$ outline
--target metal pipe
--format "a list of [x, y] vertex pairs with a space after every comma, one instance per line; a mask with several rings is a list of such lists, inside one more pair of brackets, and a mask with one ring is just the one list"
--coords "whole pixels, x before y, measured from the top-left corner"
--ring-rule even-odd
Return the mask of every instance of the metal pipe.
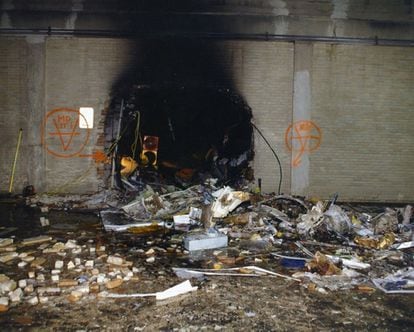
[[100, 37], [133, 38], [172, 38], [176, 37], [187, 38], [212, 39], [254, 40], [263, 41], [287, 41], [294, 42], [298, 41], [315, 42], [342, 44], [360, 44], [390, 46], [401, 46], [410, 47], [414, 46], [414, 40], [410, 39], [384, 39], [376, 37], [365, 38], [363, 37], [336, 37], [316, 35], [312, 36], [304, 35], [283, 35], [264, 33], [223, 33], [201, 32], [178, 32], [174, 33], [162, 32], [139, 32], [123, 30], [88, 30], [82, 29], [78, 30], [68, 29], [54, 29], [50, 28], [46, 29], [42, 28], [38, 29], [18, 29], [0, 28], [0, 35], [35, 35], [58, 36]]

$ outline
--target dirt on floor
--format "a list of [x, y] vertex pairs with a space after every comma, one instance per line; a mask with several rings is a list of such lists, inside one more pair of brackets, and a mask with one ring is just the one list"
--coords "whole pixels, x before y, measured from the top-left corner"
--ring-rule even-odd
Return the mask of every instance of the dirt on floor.
[[[22, 280], [23, 292], [14, 303], [10, 301], [0, 314], [0, 330], [6, 331], [66, 331], [119, 331], [237, 331], [326, 331], [330, 330], [387, 331], [414, 331], [414, 297], [409, 294], [392, 295], [383, 293], [370, 285], [337, 291], [321, 291], [297, 281], [274, 276], [262, 275], [254, 277], [238, 276], [207, 276], [197, 279], [191, 279], [191, 284], [199, 288], [195, 291], [158, 302], [154, 297], [138, 298], [112, 298], [102, 297], [102, 290], [117, 294], [150, 293], [163, 291], [182, 282], [173, 271], [174, 267], [198, 268], [227, 267], [255, 265], [285, 275], [291, 275], [297, 271], [281, 266], [280, 261], [266, 250], [254, 250], [244, 254], [238, 243], [230, 242], [229, 247], [221, 250], [210, 250], [194, 256], [185, 251], [182, 245], [182, 233], [174, 232], [143, 235], [105, 232], [97, 214], [68, 211], [48, 211], [46, 215], [50, 225], [42, 227], [38, 219], [44, 215], [36, 208], [28, 207], [14, 200], [4, 200], [0, 205], [0, 238], [13, 238], [19, 257], [0, 264], [0, 272], [17, 283]], [[51, 240], [31, 245], [22, 245], [22, 240], [37, 236], [49, 236]], [[107, 263], [110, 256], [122, 258], [122, 264], [118, 266]], [[76, 281], [76, 285], [59, 287], [59, 282], [65, 280]], [[44, 258], [34, 265], [27, 257]], [[113, 288], [108, 288], [108, 282], [122, 280]], [[27, 265], [18, 267], [17, 263], [27, 259]], [[58, 260], [63, 262], [63, 267], [56, 266]], [[75, 267], [68, 267], [71, 261]]]

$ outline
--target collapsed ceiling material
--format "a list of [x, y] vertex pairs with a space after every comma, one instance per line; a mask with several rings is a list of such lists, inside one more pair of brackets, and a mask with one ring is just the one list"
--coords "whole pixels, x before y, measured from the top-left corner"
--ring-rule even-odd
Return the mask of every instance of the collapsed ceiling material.
[[115, 159], [118, 177], [117, 186], [132, 188], [144, 183], [168, 183], [183, 187], [200, 182], [212, 177], [217, 178], [219, 183], [235, 185], [242, 180], [252, 180], [249, 164], [253, 156], [252, 128], [251, 121], [252, 115], [249, 107], [240, 96], [229, 89], [206, 87], [153, 87], [146, 85], [134, 85], [123, 91], [113, 103], [114, 112], [119, 112], [121, 121]]

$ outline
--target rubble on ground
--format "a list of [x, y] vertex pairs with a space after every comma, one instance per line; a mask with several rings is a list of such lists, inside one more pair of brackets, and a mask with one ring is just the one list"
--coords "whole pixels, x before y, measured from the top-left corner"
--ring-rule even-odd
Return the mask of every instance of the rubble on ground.
[[[308, 290], [323, 293], [342, 290], [380, 290], [387, 293], [414, 293], [413, 255], [414, 239], [414, 219], [412, 207], [388, 208], [376, 213], [368, 207], [337, 203], [335, 198], [329, 201], [319, 201], [314, 204], [299, 197], [254, 193], [246, 189], [235, 190], [227, 186], [218, 188], [213, 185], [209, 184], [192, 186], [183, 190], [156, 190], [148, 185], [128, 202], [118, 202], [110, 208], [100, 209], [103, 229], [109, 234], [124, 233], [132, 237], [149, 236], [163, 232], [164, 247], [152, 245], [150, 249], [128, 248], [127, 253], [140, 255], [142, 264], [150, 265], [173, 254], [192, 260], [204, 259], [206, 269], [194, 269], [190, 266], [171, 266], [169, 273], [188, 280], [194, 278], [198, 280], [217, 276], [238, 277], [244, 276], [259, 277], [277, 277], [293, 280]], [[82, 243], [73, 237], [63, 241], [48, 234], [17, 240], [13, 238], [0, 238], [0, 263], [17, 269], [22, 276], [14, 280], [12, 275], [0, 274], [0, 311], [7, 311], [10, 307], [26, 303], [34, 306], [52, 302], [62, 298], [71, 303], [80, 302], [83, 298], [118, 297], [112, 291], [130, 289], [130, 282], [139, 282], [142, 266], [110, 250], [107, 246], [92, 239]], [[41, 204], [41, 213], [48, 213], [54, 204]], [[169, 293], [158, 291], [150, 293], [158, 299]], [[179, 293], [192, 291], [197, 288], [187, 284]], [[46, 230], [51, 226], [42, 224], [42, 229]]]

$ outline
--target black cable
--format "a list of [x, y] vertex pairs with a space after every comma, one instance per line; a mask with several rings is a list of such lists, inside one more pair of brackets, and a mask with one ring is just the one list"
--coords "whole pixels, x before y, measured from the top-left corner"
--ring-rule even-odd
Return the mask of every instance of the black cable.
[[263, 139], [270, 149], [275, 157], [278, 163], [279, 169], [280, 179], [279, 177], [278, 194], [279, 196], [281, 192], [282, 177], [283, 179], [282, 168], [281, 163], [279, 158], [276, 152], [272, 147], [268, 141], [262, 133], [254, 123], [251, 123], [252, 125], [257, 131]]

